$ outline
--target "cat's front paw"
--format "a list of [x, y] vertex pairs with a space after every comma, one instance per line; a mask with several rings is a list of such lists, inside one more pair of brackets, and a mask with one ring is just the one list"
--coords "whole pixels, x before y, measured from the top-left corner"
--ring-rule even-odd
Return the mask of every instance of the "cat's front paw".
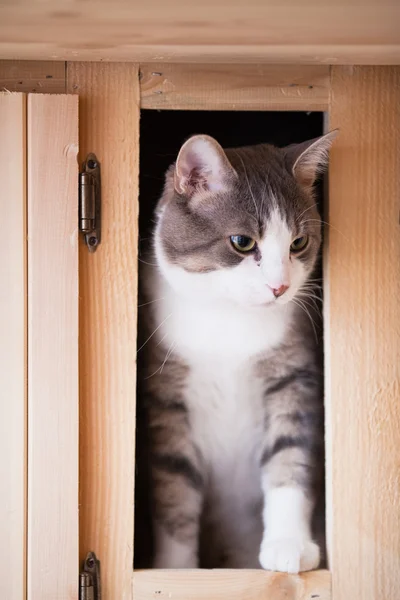
[[262, 567], [267, 570], [294, 573], [316, 569], [320, 561], [320, 553], [318, 545], [310, 540], [304, 540], [293, 538], [283, 538], [281, 539], [263, 540], [260, 551], [259, 560]]

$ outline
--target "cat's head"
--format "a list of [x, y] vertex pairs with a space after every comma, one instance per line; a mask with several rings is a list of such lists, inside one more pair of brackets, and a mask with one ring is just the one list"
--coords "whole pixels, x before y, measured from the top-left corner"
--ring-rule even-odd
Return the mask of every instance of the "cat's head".
[[225, 150], [211, 137], [204, 135], [192, 136], [182, 147], [175, 163], [167, 172], [164, 192], [157, 209], [158, 220], [155, 236], [155, 246], [158, 265], [163, 275], [178, 292], [202, 301], [226, 301], [247, 306], [285, 304], [294, 298], [313, 270], [321, 242], [321, 223], [313, 193], [313, 185], [319, 171], [326, 166], [329, 148], [336, 134], [335, 131], [314, 140], [280, 149], [269, 145], [263, 145]]

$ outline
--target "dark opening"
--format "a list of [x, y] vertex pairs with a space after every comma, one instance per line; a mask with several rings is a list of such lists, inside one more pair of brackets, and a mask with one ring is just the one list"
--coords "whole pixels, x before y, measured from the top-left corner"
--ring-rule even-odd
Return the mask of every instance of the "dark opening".
[[[193, 134], [207, 134], [212, 136], [225, 148], [268, 143], [278, 146], [284, 146], [318, 137], [324, 133], [323, 112], [253, 112], [231, 111], [161, 111], [143, 110], [141, 114], [140, 131], [140, 205], [139, 228], [139, 257], [150, 242], [151, 231], [153, 226], [153, 211], [161, 193], [164, 183], [164, 175], [169, 165], [175, 161], [181, 145]], [[150, 558], [152, 550], [151, 534], [148, 527], [150, 514], [145, 480], [137, 475], [135, 495], [135, 568], [146, 568], [150, 566]], [[137, 435], [137, 463], [141, 459], [139, 447], [143, 432], [140, 426], [140, 416], [138, 412]], [[322, 218], [322, 182], [317, 183], [317, 197]], [[138, 320], [139, 330], [141, 325], [141, 312], [139, 307]]]

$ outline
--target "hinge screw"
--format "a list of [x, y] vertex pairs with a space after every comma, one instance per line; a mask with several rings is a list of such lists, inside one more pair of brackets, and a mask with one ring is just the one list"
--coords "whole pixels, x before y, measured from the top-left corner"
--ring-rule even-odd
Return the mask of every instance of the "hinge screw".
[[95, 160], [91, 159], [89, 159], [87, 163], [87, 165], [89, 168], [90, 169], [96, 169], [97, 167], [97, 162]]
[[80, 573], [80, 591], [79, 600], [101, 600], [100, 564], [96, 556], [93, 552], [89, 552], [84, 562], [82, 571]]

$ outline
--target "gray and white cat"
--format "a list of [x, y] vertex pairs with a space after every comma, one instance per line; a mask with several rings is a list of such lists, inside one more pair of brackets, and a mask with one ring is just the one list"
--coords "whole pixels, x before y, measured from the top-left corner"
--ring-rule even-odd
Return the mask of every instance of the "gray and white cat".
[[323, 407], [321, 357], [316, 342], [311, 306], [302, 302], [314, 293], [312, 275], [320, 249], [321, 223], [312, 189], [318, 170], [327, 164], [328, 151], [337, 132], [331, 132], [323, 137], [281, 149], [266, 145], [224, 150], [214, 139], [204, 135], [193, 136], [182, 146], [175, 164], [167, 171], [164, 191], [157, 207], [153, 257], [143, 265], [141, 281], [143, 313], [140, 322], [143, 338], [139, 345], [139, 408], [146, 416], [154, 547], [154, 568], [241, 567], [296, 572], [318, 568], [321, 552], [311, 525], [323, 475]]

